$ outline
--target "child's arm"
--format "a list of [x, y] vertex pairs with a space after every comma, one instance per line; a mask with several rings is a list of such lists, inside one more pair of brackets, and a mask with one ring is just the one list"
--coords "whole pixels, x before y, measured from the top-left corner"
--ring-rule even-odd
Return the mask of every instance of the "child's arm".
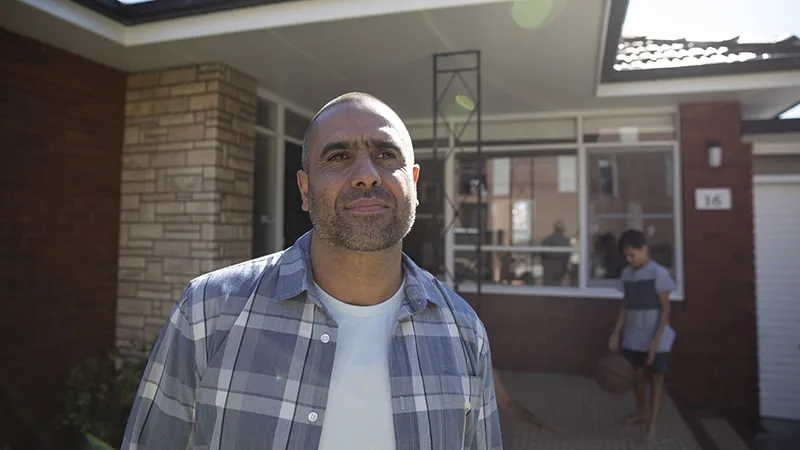
[[659, 295], [659, 308], [660, 306], [659, 320], [653, 340], [650, 345], [650, 352], [652, 358], [656, 353], [664, 330], [669, 320], [670, 312], [670, 302], [669, 298], [670, 294], [669, 292], [661, 292]]
[[670, 302], [669, 298], [670, 294], [675, 288], [675, 284], [666, 269], [662, 268], [656, 279], [656, 289], [659, 299], [659, 307], [660, 311], [658, 324], [652, 341], [649, 350], [649, 359], [651, 363], [654, 358], [663, 334], [664, 329], [669, 321], [670, 313]]
[[609, 339], [609, 349], [613, 352], [617, 351], [619, 346], [620, 335], [625, 322], [627, 316], [626, 307], [624, 301], [620, 308], [614, 328], [611, 335]]
[[[624, 299], [621, 303], [616, 322], [608, 343], [609, 348], [612, 352], [616, 352], [618, 350], [621, 332], [626, 320], [627, 315], [625, 302]], [[624, 287], [624, 279], [625, 275], [624, 270], [617, 283], [617, 289], [624, 295], [625, 290]]]

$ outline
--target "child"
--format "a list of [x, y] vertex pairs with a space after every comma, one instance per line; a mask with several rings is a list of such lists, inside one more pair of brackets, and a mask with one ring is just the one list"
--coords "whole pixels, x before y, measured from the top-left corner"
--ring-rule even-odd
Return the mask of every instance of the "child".
[[[670, 305], [669, 296], [675, 285], [667, 270], [662, 266], [649, 259], [646, 237], [640, 230], [628, 230], [620, 238], [619, 247], [629, 264], [622, 272], [620, 278], [620, 288], [624, 294], [624, 298], [615, 327], [609, 340], [609, 349], [615, 352], [619, 349], [621, 334], [623, 354], [631, 363], [635, 369], [635, 379], [634, 390], [636, 401], [636, 412], [626, 419], [625, 424], [646, 424], [646, 438], [652, 438], [654, 434], [659, 412], [665, 374], [667, 370], [667, 361], [676, 333], [669, 324]], [[648, 377], [651, 385], [651, 398], [649, 412], [646, 406], [645, 388]]]

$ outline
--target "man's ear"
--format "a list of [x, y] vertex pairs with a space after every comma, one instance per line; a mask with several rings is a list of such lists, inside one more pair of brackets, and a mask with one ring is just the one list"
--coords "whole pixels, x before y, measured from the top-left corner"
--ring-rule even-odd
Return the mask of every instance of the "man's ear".
[[[418, 184], [418, 180], [420, 172], [420, 168], [419, 164], [415, 164], [412, 168], [412, 174], [415, 186]], [[418, 196], [417, 192], [416, 207], [419, 207], [420, 203]]]
[[301, 194], [302, 203], [301, 204], [301, 210], [308, 212], [310, 207], [310, 202], [308, 194], [308, 174], [303, 170], [298, 170], [296, 175], [298, 188]]

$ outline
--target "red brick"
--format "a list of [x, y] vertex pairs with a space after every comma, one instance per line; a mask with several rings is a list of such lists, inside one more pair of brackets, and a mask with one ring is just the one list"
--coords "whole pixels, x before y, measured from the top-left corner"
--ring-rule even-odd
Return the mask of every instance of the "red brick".
[[[2, 315], [0, 349], [6, 360], [0, 367], [0, 385], [6, 394], [0, 397], [3, 424], [18, 432], [37, 433], [30, 423], [46, 423], [61, 395], [59, 388], [68, 370], [82, 359], [113, 349], [116, 308], [116, 288], [125, 83], [124, 73], [0, 29], [0, 106], [0, 193], [0, 250], [0, 281], [4, 311]], [[2, 440], [12, 437], [5, 431]]]

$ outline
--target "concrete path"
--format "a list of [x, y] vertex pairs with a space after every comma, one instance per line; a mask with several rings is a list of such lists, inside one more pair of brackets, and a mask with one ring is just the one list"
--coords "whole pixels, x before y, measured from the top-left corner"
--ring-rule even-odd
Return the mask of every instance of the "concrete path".
[[659, 432], [654, 440], [648, 443], [642, 443], [640, 438], [643, 432], [641, 427], [620, 425], [622, 419], [634, 409], [633, 393], [617, 396], [607, 394], [599, 388], [592, 378], [577, 376], [508, 371], [502, 371], [501, 375], [504, 383], [511, 395], [547, 423], [559, 429], [559, 434], [536, 429], [531, 425], [518, 422], [506, 417], [501, 417], [505, 448], [511, 450], [621, 450], [625, 449], [648, 450], [702, 450], [700, 446], [670, 397], [664, 393]]

